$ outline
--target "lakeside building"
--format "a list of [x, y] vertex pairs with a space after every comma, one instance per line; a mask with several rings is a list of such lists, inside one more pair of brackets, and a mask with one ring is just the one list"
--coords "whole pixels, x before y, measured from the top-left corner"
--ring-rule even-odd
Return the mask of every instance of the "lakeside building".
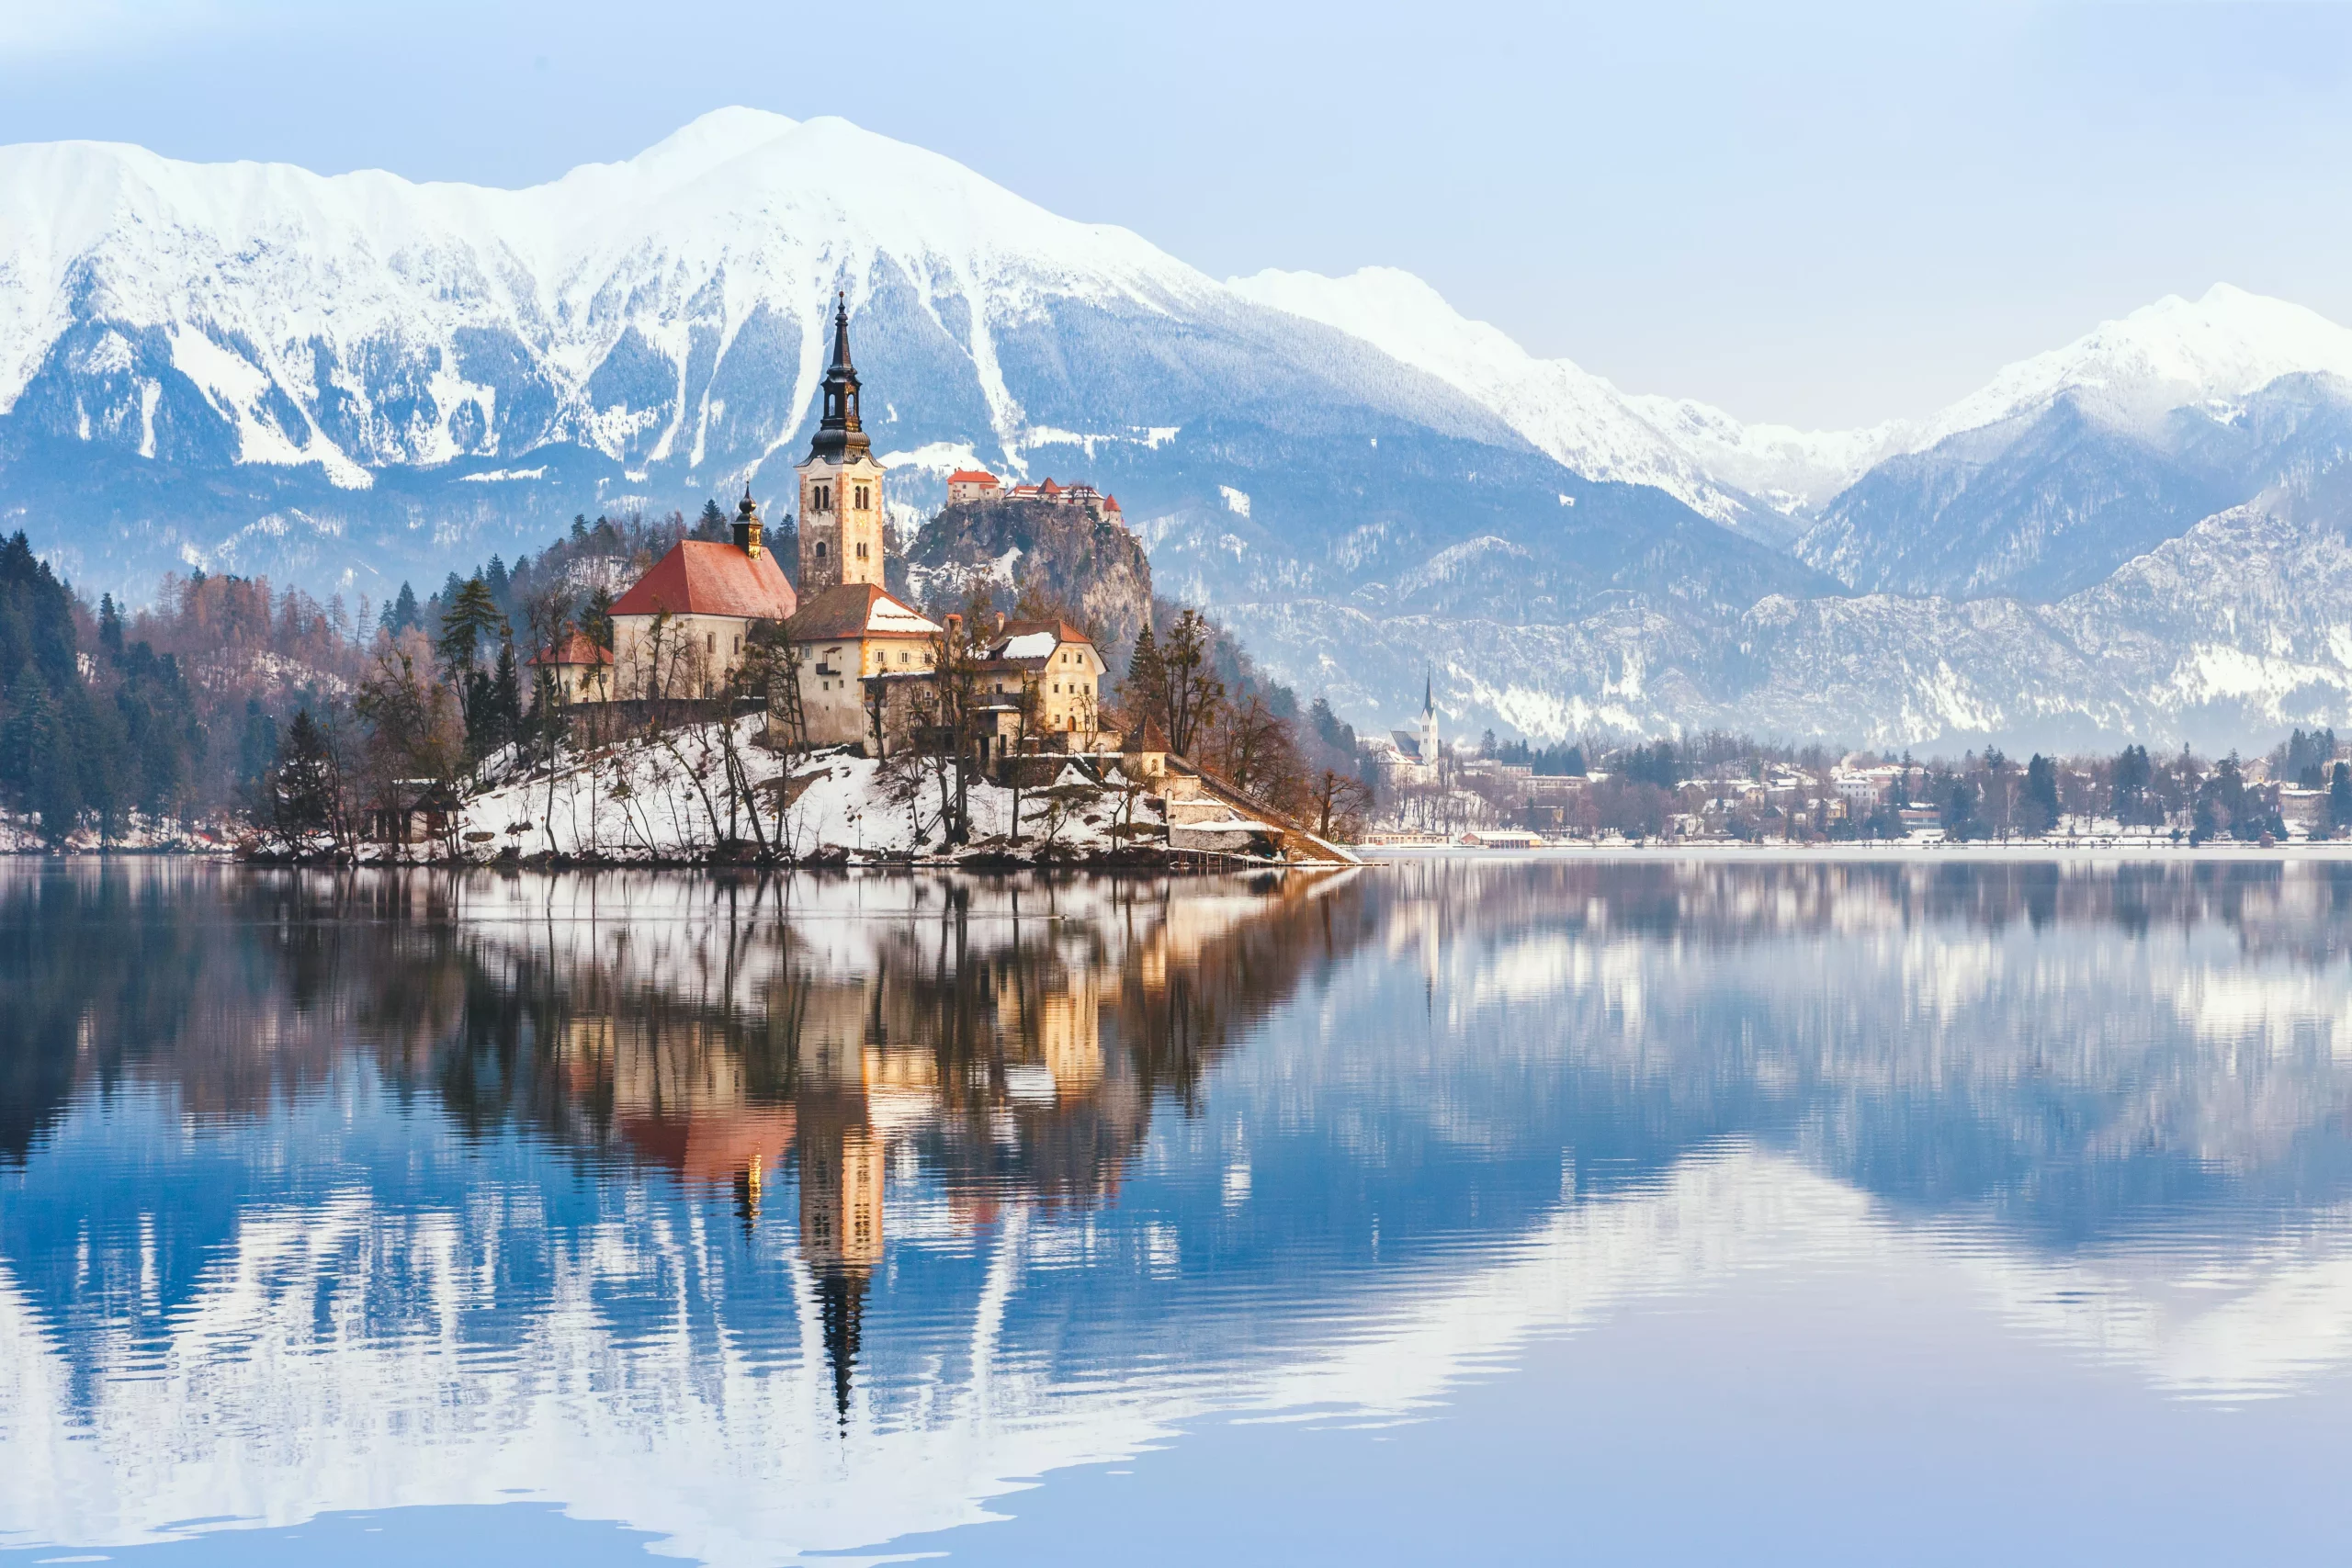
[[1424, 705], [1413, 728], [1392, 730], [1390, 739], [1393, 750], [1386, 750], [1382, 759], [1393, 787], [1425, 787], [1441, 783], [1445, 761], [1433, 699], [1433, 671], [1426, 675]]
[[[928, 681], [945, 627], [888, 592], [883, 470], [872, 455], [870, 438], [862, 427], [862, 386], [854, 369], [845, 305], [837, 301], [833, 348], [823, 383], [820, 420], [807, 457], [797, 470], [803, 508], [797, 566], [804, 601], [782, 625], [783, 636], [796, 656], [798, 718], [808, 744], [864, 745], [873, 725], [870, 705], [879, 704], [887, 716], [894, 707], [904, 726], [909, 683]], [[880, 681], [900, 688], [895, 703], [888, 687], [873, 688]], [[779, 728], [775, 704], [771, 703], [771, 732]]]
[[1007, 622], [1001, 616], [989, 643], [981, 673], [994, 695], [1020, 697], [1027, 682], [1035, 684], [1035, 716], [1029, 726], [1034, 734], [1084, 738], [1090, 746], [1101, 731], [1100, 682], [1109, 667], [1091, 639], [1081, 630], [1063, 621]]

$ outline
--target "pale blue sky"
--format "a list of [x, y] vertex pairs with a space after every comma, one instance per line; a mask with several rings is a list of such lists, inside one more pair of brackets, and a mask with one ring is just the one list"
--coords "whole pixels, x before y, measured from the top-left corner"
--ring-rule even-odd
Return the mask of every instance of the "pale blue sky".
[[1037, 6], [435, 0], [0, 0], [0, 141], [91, 137], [134, 141], [180, 157], [284, 159], [327, 171], [379, 165], [415, 177], [527, 184], [582, 161], [627, 156], [711, 107], [741, 102], [800, 117], [830, 112], [936, 150], [1068, 216], [1123, 223], [1210, 273], [1402, 265], [1541, 353], [1567, 355], [1634, 389], [1704, 397], [1746, 418], [1842, 423], [1921, 413], [1974, 387], [1995, 367], [2160, 296], [2228, 280], [2352, 320], [2345, 170], [2352, 166], [2352, 9], [2312, 5], [1602, 7], [1488, 4], [1285, 6], [1274, 0]]

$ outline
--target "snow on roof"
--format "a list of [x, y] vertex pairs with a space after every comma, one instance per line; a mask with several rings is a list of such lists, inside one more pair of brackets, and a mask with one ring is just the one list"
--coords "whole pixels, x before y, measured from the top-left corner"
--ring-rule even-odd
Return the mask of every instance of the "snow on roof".
[[869, 615], [867, 626], [871, 631], [929, 636], [942, 631], [940, 626], [917, 611], [885, 594], [876, 600]]
[[812, 596], [785, 628], [793, 642], [808, 642], [865, 635], [927, 637], [938, 634], [942, 627], [876, 585], [864, 583], [839, 585]]
[[1012, 637], [996, 653], [996, 658], [1012, 660], [1047, 657], [1055, 650], [1058, 640], [1053, 632], [1036, 632]]

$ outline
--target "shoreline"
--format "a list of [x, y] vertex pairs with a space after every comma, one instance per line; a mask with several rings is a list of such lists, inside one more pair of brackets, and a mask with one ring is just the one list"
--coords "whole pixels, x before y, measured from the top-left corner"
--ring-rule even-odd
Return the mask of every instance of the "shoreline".
[[[680, 871], [973, 873], [1043, 872], [1167, 875], [1215, 874], [1272, 870], [1342, 869], [1344, 863], [1264, 861], [1188, 850], [1165, 858], [1148, 853], [1024, 857], [989, 853], [954, 857], [889, 854], [811, 855], [797, 860], [739, 858], [400, 857], [359, 859], [241, 854], [233, 847], [138, 846], [0, 848], [0, 863], [36, 861], [172, 860], [285, 870], [429, 870], [578, 872], [616, 870]], [[1820, 842], [1808, 844], [1713, 842], [1561, 844], [1510, 848], [1453, 845], [1352, 845], [1364, 866], [1442, 860], [1503, 863], [1551, 861], [1706, 860], [1796, 863], [2095, 860], [2122, 862], [2352, 861], [2352, 840], [2294, 840], [2268, 847], [2225, 840], [2193, 847], [2185, 842], [2017, 840], [2007, 843]]]
[[1366, 863], [1446, 859], [1509, 861], [1668, 859], [1796, 862], [1880, 861], [1925, 863], [1974, 861], [2109, 860], [2116, 862], [2335, 860], [2352, 862], [2352, 840], [2291, 840], [2267, 848], [2236, 840], [2216, 840], [2194, 847], [2183, 842], [2074, 839], [1948, 842], [1829, 841], [1803, 844], [1762, 844], [1734, 841], [1569, 844], [1504, 848], [1452, 845], [1367, 845], [1357, 848]]

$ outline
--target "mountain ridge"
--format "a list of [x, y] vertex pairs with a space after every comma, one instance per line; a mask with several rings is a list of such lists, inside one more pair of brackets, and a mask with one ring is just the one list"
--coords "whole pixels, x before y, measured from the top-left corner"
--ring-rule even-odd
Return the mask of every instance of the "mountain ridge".
[[[1220, 283], [1125, 229], [1063, 219], [938, 154], [833, 120], [720, 109], [631, 158], [514, 191], [256, 164], [187, 164], [112, 143], [0, 148], [0, 525], [26, 527], [82, 586], [147, 592], [163, 569], [205, 566], [378, 598], [496, 553], [533, 549], [576, 512], [684, 509], [748, 484], [775, 513], [808, 433], [832, 300], [845, 299], [901, 538], [938, 511], [954, 468], [1088, 479], [1120, 495], [1159, 580], [1259, 637], [1271, 674], [1386, 721], [1418, 706], [1420, 665], [1442, 653], [1450, 714], [1550, 739], [1589, 725], [1648, 731], [1699, 723], [1963, 737], [1986, 714], [2049, 716], [2021, 694], [2031, 676], [2075, 692], [2100, 686], [2046, 617], [2262, 494], [2323, 494], [2352, 436], [2352, 334], [2304, 309], [2219, 285], [2196, 302], [2172, 297], [2003, 371], [1936, 416], [1838, 433], [1747, 423], [1696, 401], [1627, 392], [1565, 359], [1541, 360], [1406, 272], [1369, 267], [1341, 279], [1275, 269]], [[2068, 724], [2189, 725], [2213, 704], [2178, 681], [2048, 710]], [[2295, 609], [2274, 593], [2212, 646], [2257, 661], [2308, 633], [2306, 610], [2352, 622], [2352, 599]], [[2240, 705], [2249, 723], [2352, 721], [2327, 679]], [[2173, 611], [2115, 588], [2118, 615], [2158, 625]], [[1841, 696], [1826, 706], [1787, 685], [1815, 678]], [[1875, 678], [1842, 662], [1862, 645], [1878, 649]]]

